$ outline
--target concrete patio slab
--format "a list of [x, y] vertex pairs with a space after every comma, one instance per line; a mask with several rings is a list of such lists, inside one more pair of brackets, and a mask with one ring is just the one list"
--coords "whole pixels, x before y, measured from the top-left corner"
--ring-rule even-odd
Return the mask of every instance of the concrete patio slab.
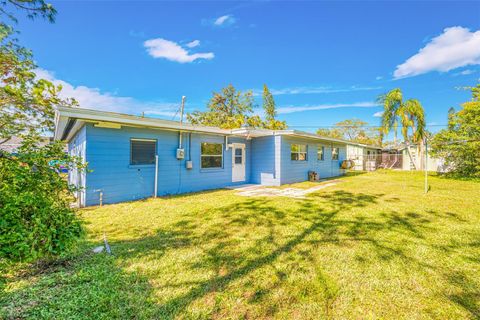
[[254, 197], [274, 197], [278, 196], [302, 199], [306, 198], [306, 195], [329, 187], [338, 184], [341, 180], [330, 180], [323, 182], [319, 182], [319, 185], [308, 189], [292, 188], [283, 188], [269, 187], [258, 185], [249, 185], [242, 188], [238, 185], [237, 188], [230, 188], [239, 191], [237, 194], [241, 196]]

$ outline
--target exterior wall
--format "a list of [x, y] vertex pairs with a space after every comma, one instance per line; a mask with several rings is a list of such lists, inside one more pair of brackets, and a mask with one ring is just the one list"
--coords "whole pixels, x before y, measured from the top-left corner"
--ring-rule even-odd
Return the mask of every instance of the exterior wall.
[[[69, 170], [68, 176], [68, 180], [69, 184], [74, 185], [79, 189], [76, 192], [77, 201], [79, 206], [85, 206], [86, 194], [85, 185], [86, 187], [86, 175], [85, 170]], [[82, 158], [85, 163], [86, 159], [86, 126], [82, 127], [70, 141], [68, 144], [68, 151], [69, 155], [78, 157]]]
[[[281, 184], [285, 184], [299, 182], [308, 180], [308, 171], [316, 171], [319, 175], [320, 179], [330, 177], [342, 175], [345, 172], [340, 167], [341, 162], [346, 159], [346, 145], [336, 145], [326, 141], [314, 141], [307, 139], [295, 138], [293, 137], [281, 136]], [[290, 145], [295, 143], [302, 144], [307, 144], [307, 161], [295, 161], [291, 160]], [[317, 149], [320, 145], [325, 147], [325, 153], [324, 160], [317, 160]], [[333, 161], [331, 158], [331, 153], [332, 147], [339, 147], [339, 160]]]
[[275, 186], [280, 184], [279, 176], [277, 171], [279, 167], [277, 146], [276, 140], [281, 137], [271, 136], [254, 138], [251, 142], [251, 168], [252, 166], [250, 182], [270, 186]]
[[371, 171], [375, 171], [380, 165], [382, 161], [382, 159], [381, 150], [380, 150], [373, 148], [362, 148], [364, 149], [364, 153], [363, 157], [364, 161], [363, 167], [365, 168], [362, 170]]
[[[198, 191], [223, 187], [234, 184], [232, 180], [232, 149], [225, 150], [225, 136], [209, 135], [192, 133], [189, 141], [190, 133], [183, 133], [183, 147], [185, 151], [185, 160], [176, 160], [176, 151], [179, 141], [179, 132], [143, 128], [125, 127], [121, 129], [99, 128], [89, 124], [87, 128], [87, 160], [91, 171], [87, 175], [87, 183], [86, 205], [94, 205], [99, 204], [99, 193], [103, 192], [103, 203], [113, 203], [151, 197], [154, 193], [155, 165], [130, 165], [130, 138], [157, 139], [158, 169], [158, 195], [164, 195]], [[224, 151], [223, 168], [219, 169], [200, 169], [200, 146], [201, 142], [211, 142], [222, 143]], [[250, 175], [251, 149], [250, 141], [239, 138], [229, 138], [227, 143], [246, 143], [246, 181], [235, 183], [237, 184], [248, 183]], [[190, 151], [194, 169], [186, 169], [185, 163], [189, 158]]]
[[351, 170], [356, 170], [360, 171], [364, 170], [363, 157], [364, 159], [364, 148], [360, 146], [354, 145], [347, 145], [346, 148], [346, 159], [354, 161], [355, 165]]
[[366, 147], [354, 145], [347, 145], [347, 160], [354, 160], [355, 166], [351, 170], [367, 171], [371, 171], [376, 170], [382, 161], [382, 155], [381, 150], [373, 148]]

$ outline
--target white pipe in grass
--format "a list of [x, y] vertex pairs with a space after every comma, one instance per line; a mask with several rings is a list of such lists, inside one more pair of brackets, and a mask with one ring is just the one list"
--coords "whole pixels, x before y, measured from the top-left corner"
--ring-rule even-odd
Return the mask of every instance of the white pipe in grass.
[[157, 196], [158, 180], [158, 155], [155, 155], [155, 171], [154, 188], [154, 198], [158, 197]]
[[428, 193], [429, 186], [428, 185], [428, 149], [427, 138], [425, 138], [425, 167], [424, 165], [425, 173], [425, 194]]

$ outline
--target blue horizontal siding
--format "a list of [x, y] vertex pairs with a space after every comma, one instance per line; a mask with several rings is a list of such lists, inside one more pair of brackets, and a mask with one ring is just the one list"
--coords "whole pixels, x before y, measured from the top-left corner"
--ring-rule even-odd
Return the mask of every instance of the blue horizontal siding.
[[251, 143], [252, 154], [251, 157], [251, 182], [264, 185], [278, 185], [279, 181], [276, 173], [275, 152], [275, 136], [268, 136], [266, 137], [261, 137], [253, 139]]
[[[125, 127], [121, 129], [99, 128], [88, 123], [76, 139], [83, 139], [89, 171], [84, 179], [86, 182], [85, 205], [98, 205], [101, 191], [104, 203], [114, 203], [139, 199], [154, 196], [155, 165], [130, 165], [130, 140], [134, 138], [155, 139], [157, 143], [157, 153], [159, 158], [158, 171], [158, 185], [157, 196], [199, 191], [220, 188], [231, 185], [251, 182], [267, 185], [277, 185], [308, 180], [308, 171], [315, 171], [323, 178], [341, 175], [340, 163], [346, 156], [345, 145], [332, 145], [340, 149], [339, 161], [331, 161], [331, 143], [327, 141], [322, 142], [285, 136], [272, 136], [256, 138], [249, 140], [241, 138], [229, 138], [227, 143], [244, 143], [246, 147], [246, 181], [232, 183], [232, 149], [225, 150], [225, 136], [184, 132], [182, 138], [185, 151], [185, 160], [176, 160], [179, 136], [179, 132], [143, 128]], [[201, 142], [223, 143], [223, 167], [218, 169], [201, 169]], [[308, 161], [292, 161], [290, 155], [290, 147], [292, 143], [308, 144]], [[323, 161], [317, 159], [317, 146], [325, 146], [325, 157]], [[190, 157], [193, 164], [193, 169], [186, 169], [185, 164]], [[77, 179], [72, 176], [71, 181]]]
[[[154, 196], [155, 165], [138, 166], [130, 165], [130, 138], [157, 139], [157, 153], [159, 157], [158, 172], [158, 195], [164, 195], [198, 191], [219, 188], [235, 184], [232, 180], [232, 149], [225, 150], [225, 137], [217, 135], [208, 135], [192, 133], [190, 144], [188, 132], [183, 134], [183, 147], [185, 151], [185, 160], [176, 160], [176, 149], [178, 148], [179, 132], [141, 128], [125, 127], [121, 129], [99, 128], [89, 124], [87, 128], [87, 157], [89, 172], [87, 176], [86, 205], [95, 205], [99, 203], [100, 190], [103, 194], [103, 203], [114, 203], [139, 199]], [[219, 169], [200, 169], [200, 146], [202, 142], [222, 143], [224, 151], [223, 168]], [[251, 152], [251, 142], [241, 138], [229, 138], [228, 143], [246, 143], [246, 175], [247, 181], [237, 183], [248, 183], [250, 175]], [[186, 169], [185, 164], [189, 157], [189, 147], [191, 143], [191, 159], [193, 163], [193, 169]]]
[[[281, 151], [281, 183], [284, 184], [299, 182], [308, 180], [308, 171], [314, 171], [318, 173], [320, 178], [325, 178], [337, 176], [344, 174], [344, 170], [340, 169], [341, 161], [345, 160], [346, 156], [346, 145], [337, 145], [327, 141], [313, 141], [309, 139], [305, 139], [282, 136]], [[291, 160], [291, 144], [307, 144], [307, 161], [295, 161]], [[332, 160], [331, 155], [332, 147], [339, 147], [339, 160]], [[324, 160], [317, 160], [317, 151], [320, 146], [324, 146]]]

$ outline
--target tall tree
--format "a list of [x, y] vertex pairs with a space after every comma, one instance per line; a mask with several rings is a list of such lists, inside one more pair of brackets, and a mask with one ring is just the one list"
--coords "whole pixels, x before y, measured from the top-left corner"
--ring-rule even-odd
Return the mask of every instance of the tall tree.
[[379, 100], [383, 104], [384, 110], [381, 119], [382, 137], [393, 129], [394, 133], [394, 143], [398, 142], [397, 141], [397, 134], [399, 122], [399, 110], [401, 109], [402, 101], [402, 94], [401, 90], [397, 88], [390, 91], [386, 94], [380, 97]]
[[[34, 71], [36, 67], [33, 60], [31, 51], [19, 45], [15, 36], [16, 32], [11, 25], [1, 22], [0, 29], [0, 144], [5, 143], [14, 135], [25, 134], [33, 135], [53, 131], [54, 107], [60, 105], [76, 105], [74, 99], [62, 100], [57, 96], [62, 87], [54, 86], [51, 82], [41, 79], [37, 79]], [[14, 8], [24, 10], [29, 18], [42, 17], [53, 23], [56, 12], [53, 7], [42, 0], [10, 0], [2, 3], [0, 7], [0, 16], [5, 16], [15, 24], [17, 19], [10, 10]]]
[[344, 137], [341, 131], [337, 128], [319, 128], [316, 132], [316, 134], [324, 137], [328, 137], [336, 139], [344, 139]]
[[253, 95], [251, 91], [243, 93], [230, 84], [219, 92], [213, 92], [213, 96], [210, 100], [207, 106], [207, 111], [203, 112], [197, 111], [187, 114], [187, 120], [193, 124], [199, 124], [209, 126], [214, 126], [228, 129], [237, 128], [251, 124], [258, 124], [259, 120], [259, 116], [253, 116]]
[[[404, 142], [407, 147], [407, 151], [411, 161], [417, 169], [415, 161], [414, 161], [409, 149], [410, 142], [416, 143], [421, 156], [423, 145], [423, 140], [425, 136], [426, 125], [425, 120], [424, 110], [420, 102], [415, 99], [403, 100], [403, 95], [401, 89], [396, 88], [381, 96], [380, 95], [379, 100], [384, 106], [384, 111], [381, 120], [382, 138], [393, 130], [394, 134], [394, 141], [396, 144], [398, 127], [400, 125], [402, 129], [401, 131], [403, 136]], [[412, 134], [410, 139], [410, 130]]]
[[480, 83], [474, 87], [470, 87], [472, 94], [472, 100], [461, 104], [461, 109], [453, 114], [449, 112], [449, 119], [448, 128], [442, 130], [435, 135], [431, 143], [432, 149], [432, 154], [437, 157], [444, 159], [447, 167], [454, 174], [471, 177], [480, 177]]
[[453, 129], [453, 127], [452, 127], [454, 123], [454, 117], [456, 112], [454, 108], [452, 107], [450, 107], [448, 111], [448, 115], [447, 119], [448, 123], [448, 127], [449, 129]]
[[266, 129], [277, 130], [281, 130], [286, 129], [287, 126], [285, 121], [281, 121], [276, 119], [277, 114], [275, 101], [273, 96], [268, 88], [266, 84], [264, 84], [263, 91], [263, 108], [265, 116], [265, 119], [262, 125], [262, 127]]
[[22, 10], [29, 18], [42, 17], [53, 23], [56, 12], [54, 8], [42, 0], [9, 0], [0, 2], [0, 16], [7, 19], [0, 23], [0, 145], [15, 135], [23, 136], [23, 141], [16, 155], [0, 152], [0, 261], [4, 258], [24, 260], [59, 254], [71, 246], [82, 232], [80, 221], [70, 206], [73, 188], [58, 172], [61, 166], [81, 170], [85, 165], [78, 159], [68, 156], [64, 150], [65, 145], [58, 141], [44, 146], [40, 145], [40, 134], [53, 131], [54, 123], [54, 108], [59, 105], [75, 105], [74, 100], [62, 100], [57, 96], [60, 88], [45, 80], [38, 80], [34, 72], [35, 68], [31, 52], [20, 45], [15, 37], [14, 27], [5, 21], [17, 22], [12, 10]]
[[276, 120], [276, 108], [274, 100], [266, 85], [264, 86], [263, 99], [263, 106], [265, 113], [265, 120], [263, 121], [258, 115], [254, 114], [254, 101], [252, 92], [248, 91], [243, 93], [230, 84], [219, 92], [213, 92], [213, 96], [208, 103], [207, 107], [207, 111], [197, 111], [187, 114], [187, 121], [193, 124], [199, 124], [209, 126], [214, 126], [228, 129], [239, 128], [243, 126], [247, 126], [253, 128], [262, 128], [276, 130], [281, 130], [287, 127], [285, 121]]
[[374, 145], [380, 145], [380, 136], [378, 130], [375, 129], [368, 126], [368, 123], [359, 119], [353, 118], [354, 119], [349, 119], [336, 123], [334, 128], [326, 129], [318, 129], [317, 132], [318, 135], [347, 140], [362, 143]]
[[[55, 8], [50, 4], [43, 0], [7, 0], [0, 2], [0, 16], [4, 16], [14, 22], [17, 22], [17, 19], [13, 11], [19, 10], [26, 14], [28, 18], [33, 19], [39, 17], [46, 19], [51, 22], [54, 22], [57, 12]], [[2, 24], [7, 25], [3, 21]]]

